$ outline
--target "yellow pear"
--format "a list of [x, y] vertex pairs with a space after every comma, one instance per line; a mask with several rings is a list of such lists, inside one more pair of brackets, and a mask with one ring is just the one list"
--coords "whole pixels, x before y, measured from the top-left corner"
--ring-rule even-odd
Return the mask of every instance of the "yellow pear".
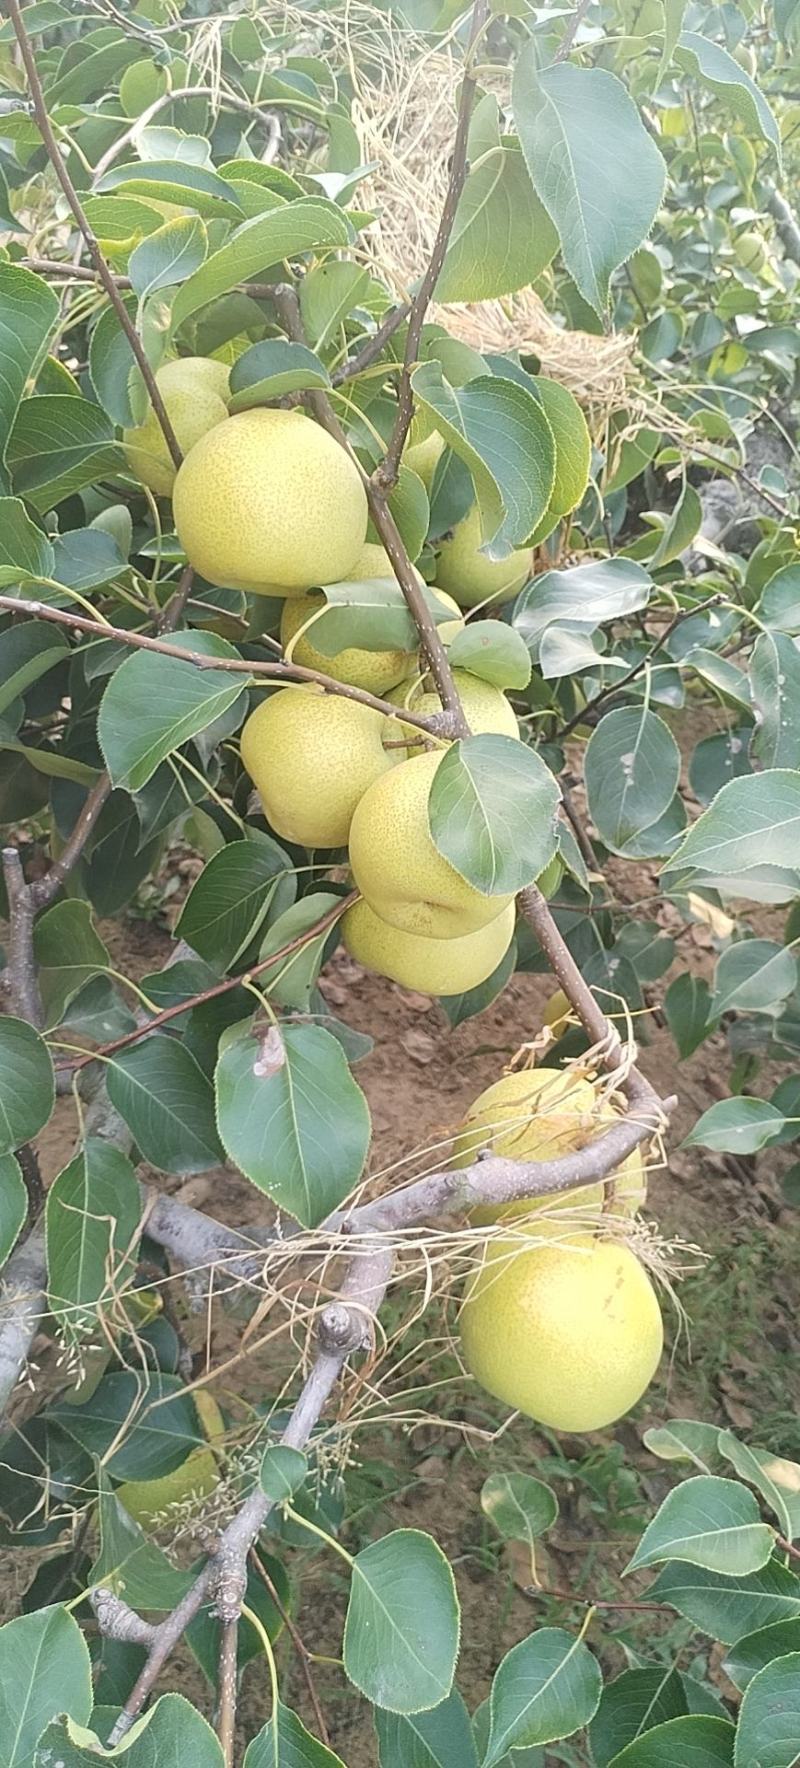
[[282, 597], [348, 577], [366, 539], [367, 499], [356, 464], [325, 430], [299, 412], [258, 407], [228, 418], [192, 447], [175, 480], [173, 502], [176, 530], [190, 562], [212, 584]]
[[[349, 646], [331, 656], [315, 647], [314, 624], [292, 647], [292, 658], [298, 665], [319, 671], [334, 679], [359, 687], [380, 696], [396, 685], [415, 664], [416, 651], [395, 650], [375, 651]], [[299, 631], [314, 614], [327, 606], [322, 593], [288, 598], [284, 605], [280, 629], [281, 642], [286, 649]], [[393, 567], [383, 547], [373, 543], [365, 543], [348, 574], [348, 581], [355, 582], [394, 577]]]
[[[158, 369], [155, 378], [181, 450], [186, 456], [201, 438], [227, 418], [228, 371], [225, 365], [207, 358], [187, 357], [165, 363]], [[150, 407], [142, 425], [123, 431], [123, 439], [128, 465], [134, 476], [159, 496], [169, 496], [174, 485], [176, 469], [155, 413]]]
[[624, 1415], [642, 1396], [656, 1371], [663, 1347], [663, 1328], [657, 1297], [645, 1270], [628, 1247], [614, 1240], [565, 1231], [557, 1223], [545, 1223], [487, 1243], [480, 1266], [468, 1283], [459, 1319], [463, 1357], [468, 1369], [488, 1392], [548, 1428], [569, 1433], [602, 1429]]
[[543, 1024], [548, 1025], [556, 1039], [560, 1039], [569, 1027], [571, 1010], [571, 1003], [563, 990], [557, 989], [547, 1002], [542, 1014]]
[[430, 938], [452, 939], [479, 930], [501, 915], [512, 900], [511, 895], [484, 895], [471, 886], [438, 851], [431, 837], [428, 814], [429, 793], [444, 751], [422, 753], [393, 767], [370, 786], [356, 807], [350, 832], [350, 861], [356, 884], [371, 908], [381, 919], [406, 932]]
[[[456, 668], [452, 673], [470, 731], [473, 735], [495, 732], [516, 738], [520, 735], [517, 718], [508, 700], [501, 690], [467, 671]], [[399, 690], [391, 696], [394, 701], [423, 716], [430, 716], [442, 709], [438, 693], [427, 690], [421, 678], [407, 684], [407, 690], [401, 699]], [[404, 724], [401, 729], [412, 743], [421, 733], [413, 727]]]
[[433, 938], [403, 931], [381, 919], [362, 899], [346, 912], [342, 924], [343, 942], [350, 955], [366, 967], [410, 989], [437, 996], [459, 994], [476, 987], [493, 973], [508, 949], [514, 933], [515, 909], [513, 903], [485, 927], [462, 936], [448, 939]]
[[418, 442], [414, 440], [414, 430], [412, 425], [409, 442], [403, 452], [403, 462], [417, 474], [425, 486], [426, 490], [430, 492], [437, 464], [445, 446], [444, 438], [435, 430]]
[[279, 836], [305, 847], [340, 847], [347, 842], [353, 812], [370, 785], [393, 765], [382, 744], [384, 715], [338, 694], [327, 694], [315, 686], [286, 687], [269, 696], [246, 721], [241, 734], [241, 758], [261, 798], [268, 821]]
[[478, 506], [474, 505], [440, 545], [436, 576], [436, 586], [451, 592], [461, 608], [471, 608], [488, 601], [496, 605], [515, 597], [531, 573], [532, 557], [530, 548], [516, 550], [503, 560], [493, 560], [481, 551], [481, 526]]
[[[472, 1163], [481, 1149], [521, 1162], [549, 1160], [586, 1146], [618, 1119], [618, 1114], [601, 1096], [597, 1087], [572, 1071], [542, 1066], [506, 1074], [482, 1092], [470, 1107], [454, 1142], [453, 1163], [459, 1167]], [[471, 1220], [482, 1225], [498, 1220], [526, 1217], [536, 1210], [576, 1209], [599, 1213], [612, 1178], [568, 1191], [532, 1196], [499, 1206], [481, 1206], [471, 1213]], [[636, 1148], [613, 1175], [613, 1213], [633, 1215], [644, 1200], [646, 1188], [641, 1152]]]

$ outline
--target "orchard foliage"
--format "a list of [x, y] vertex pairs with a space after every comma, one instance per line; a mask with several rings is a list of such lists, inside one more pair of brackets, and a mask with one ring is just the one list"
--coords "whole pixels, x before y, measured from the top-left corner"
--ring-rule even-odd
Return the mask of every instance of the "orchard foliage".
[[[283, 603], [191, 576], [162, 489], [141, 483], [122, 433], [143, 428], [173, 470], [143, 372], [192, 355], [229, 368], [229, 412], [289, 403], [332, 418], [379, 498], [369, 542], [394, 531], [430, 622], [448, 619], [434, 593], [442, 544], [471, 511], [484, 561], [533, 560], [517, 593], [448, 635], [449, 664], [512, 697], [523, 741], [492, 732], [458, 737], [437, 771], [427, 810], [434, 849], [482, 897], [523, 892], [546, 874], [558, 932], [600, 1007], [644, 1044], [651, 991], [673, 964], [679, 927], [710, 927], [718, 954], [711, 982], [685, 968], [666, 988], [663, 1008], [680, 1058], [724, 1032], [730, 1094], [703, 1113], [689, 1140], [744, 1156], [794, 1140], [799, 1130], [800, 520], [790, 413], [797, 386], [800, 229], [787, 200], [799, 169], [798, 6], [597, 0], [570, 14], [517, 1], [470, 14], [448, 0], [375, 4], [357, 78], [379, 80], [381, 32], [452, 44], [477, 84], [464, 145], [468, 164], [433, 298], [453, 308], [534, 288], [563, 332], [637, 334], [621, 398], [560, 384], [531, 352], [482, 350], [454, 335], [443, 307], [424, 313], [417, 349], [407, 350], [410, 292], [381, 274], [358, 128], [357, 82], [336, 7], [211, 12], [198, 1], [31, 0], [21, 13], [50, 127], [36, 108], [12, 2], [0, 31], [0, 790], [10, 921], [0, 1039], [0, 1252], [7, 1280], [0, 1377], [8, 1396], [40, 1322], [60, 1351], [0, 1444], [3, 1543], [33, 1557], [21, 1614], [0, 1629], [0, 1745], [11, 1768], [113, 1761], [230, 1768], [231, 1683], [251, 1660], [272, 1684], [271, 1716], [241, 1758], [246, 1768], [337, 1768], [340, 1759], [281, 1700], [272, 1648], [291, 1606], [292, 1554], [320, 1535], [348, 1565], [343, 1674], [373, 1710], [380, 1768], [534, 1768], [560, 1739], [582, 1739], [547, 1760], [651, 1768], [665, 1762], [791, 1768], [800, 1734], [799, 1468], [708, 1424], [674, 1420], [648, 1433], [647, 1446], [680, 1474], [631, 1556], [632, 1599], [662, 1606], [648, 1654], [612, 1679], [591, 1615], [535, 1628], [499, 1662], [488, 1701], [470, 1713], [458, 1688], [459, 1608], [451, 1567], [430, 1535], [404, 1527], [350, 1552], [342, 1545], [344, 1424], [292, 1440], [280, 1375], [242, 1446], [190, 1381], [179, 1332], [162, 1300], [171, 1266], [214, 1264], [224, 1230], [187, 1250], [164, 1200], [172, 1179], [230, 1165], [277, 1207], [283, 1232], [334, 1233], [366, 1172], [372, 1125], [356, 1066], [368, 1040], [330, 1012], [317, 981], [341, 934], [347, 852], [297, 847], [270, 827], [240, 759], [239, 732], [267, 688], [292, 678], [278, 642]], [[154, 1639], [203, 1571], [158, 1546], [137, 1517], [132, 1488], [158, 1478], [179, 1500], [210, 1476], [233, 1516], [264, 1500], [238, 1631], [221, 1603], [199, 1602], [185, 1639], [210, 1688], [201, 1713], [176, 1691], [160, 1694], [121, 1738], [120, 1720]], [[312, 631], [317, 654], [419, 652], [419, 626], [395, 577], [318, 585], [326, 604]], [[178, 915], [170, 962], [136, 981], [118, 974], [101, 921], [157, 905], [177, 842], [203, 861]], [[481, 1499], [490, 1526], [532, 1553], [558, 1512], [547, 1484], [514, 1469], [488, 1478]], [[441, 1001], [454, 1026], [491, 1004], [516, 970], [548, 970], [549, 955], [521, 915], [513, 944], [489, 980]], [[34, 1147], [64, 1093], [76, 1145], [41, 1206]], [[704, 489], [712, 477], [748, 499], [749, 544], [735, 522], [704, 535]], [[611, 882], [630, 867], [661, 880], [639, 910], [619, 911]], [[251, 1244], [231, 1230], [217, 1287], [235, 1286]], [[408, 457], [385, 463], [409, 387], [415, 413]], [[576, 1015], [557, 1039], [555, 1062], [593, 1043]], [[753, 461], [752, 435], [781, 438], [778, 460]], [[765, 1056], [787, 1066], [769, 1099], [758, 1077]], [[569, 789], [581, 778], [592, 835], [575, 818]], [[707, 1674], [712, 1640], [723, 1645], [721, 1693]], [[774, 908], [769, 938], [752, 928], [752, 904]], [[439, 437], [430, 473], [412, 449]]]

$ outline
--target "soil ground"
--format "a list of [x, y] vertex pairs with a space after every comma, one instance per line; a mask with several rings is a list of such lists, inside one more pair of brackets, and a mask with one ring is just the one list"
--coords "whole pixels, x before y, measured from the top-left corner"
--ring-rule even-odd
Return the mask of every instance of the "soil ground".
[[[709, 1255], [681, 1283], [681, 1300], [690, 1320], [688, 1335], [667, 1306], [672, 1353], [645, 1404], [613, 1430], [594, 1437], [547, 1437], [521, 1419], [502, 1429], [507, 1415], [462, 1378], [444, 1343], [430, 1345], [427, 1369], [423, 1328], [415, 1329], [415, 1382], [436, 1382], [429, 1422], [392, 1423], [396, 1383], [385, 1416], [372, 1406], [369, 1429], [354, 1434], [343, 1540], [355, 1550], [390, 1527], [413, 1526], [432, 1531], [454, 1565], [463, 1615], [459, 1684], [472, 1709], [485, 1696], [500, 1656], [538, 1624], [573, 1624], [583, 1611], [562, 1599], [526, 1593], [532, 1574], [524, 1552], [504, 1548], [483, 1517], [478, 1494], [492, 1471], [527, 1470], [550, 1480], [559, 1496], [560, 1517], [536, 1563], [539, 1583], [584, 1599], [631, 1597], [618, 1578], [645, 1520], [672, 1481], [641, 1440], [647, 1426], [674, 1416], [703, 1416], [792, 1458], [800, 1456], [800, 1365], [798, 1361], [800, 1214], [784, 1206], [779, 1182], [788, 1151], [743, 1164], [700, 1150], [680, 1150], [681, 1140], [706, 1105], [726, 1091], [729, 1060], [720, 1036], [679, 1065], [669, 1033], [650, 1019], [641, 1065], [663, 1094], [678, 1093], [668, 1167], [651, 1171], [647, 1211], [667, 1240], [692, 1243]], [[373, 1172], [449, 1135], [476, 1094], [496, 1078], [518, 1046], [537, 1033], [553, 982], [543, 976], [516, 975], [496, 1005], [452, 1032], [437, 1004], [364, 973], [339, 951], [322, 979], [330, 1010], [376, 1040], [374, 1050], [356, 1069], [371, 1106], [374, 1127]], [[295, 1622], [310, 1652], [339, 1658], [347, 1581], [333, 1558], [289, 1549], [286, 1557], [295, 1583]], [[335, 1747], [349, 1768], [375, 1768], [377, 1752], [368, 1711], [329, 1662], [312, 1669]], [[180, 1195], [232, 1223], [264, 1219], [264, 1199], [242, 1179], [166, 1181]], [[132, 919], [101, 928], [120, 968], [137, 977], [165, 962], [170, 942], [156, 924]], [[593, 1623], [593, 1642], [611, 1671], [624, 1668], [623, 1646], [644, 1647], [643, 1616], [620, 1609]], [[267, 1350], [248, 1361], [237, 1389], [255, 1404], [274, 1396], [286, 1359]], [[245, 1675], [241, 1707], [242, 1737], [251, 1736], [270, 1708], [263, 1659]], [[278, 1648], [284, 1699], [315, 1723], [299, 1659], [285, 1634]], [[75, 1131], [71, 1106], [62, 1101], [43, 1147], [48, 1178], [64, 1163]], [[7, 1619], [30, 1577], [30, 1557], [9, 1555], [0, 1603]], [[163, 1686], [179, 1687], [209, 1711], [207, 1689], [188, 1654], [182, 1654]], [[681, 943], [679, 964], [707, 971], [713, 958], [705, 929], [697, 928]], [[242, 1325], [223, 1317], [214, 1329], [212, 1349], [216, 1362], [238, 1347]], [[668, 1636], [682, 1648], [681, 1668], [705, 1668], [682, 1622]], [[586, 1763], [581, 1745], [548, 1756], [548, 1762]], [[635, 884], [627, 874], [627, 889], [646, 896], [653, 886], [646, 873]], [[651, 991], [655, 1008], [670, 977]]]

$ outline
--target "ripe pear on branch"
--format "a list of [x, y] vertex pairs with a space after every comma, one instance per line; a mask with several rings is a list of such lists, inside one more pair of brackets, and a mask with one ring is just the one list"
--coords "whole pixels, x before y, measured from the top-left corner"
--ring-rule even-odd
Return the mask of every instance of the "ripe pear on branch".
[[[185, 456], [199, 440], [228, 417], [229, 371], [225, 364], [211, 358], [183, 357], [167, 362], [160, 367], [155, 377], [178, 443]], [[157, 416], [151, 406], [141, 425], [123, 430], [123, 442], [129, 467], [133, 475], [157, 496], [169, 496], [174, 485], [176, 470]]]
[[299, 412], [257, 407], [231, 417], [201, 438], [188, 454], [177, 474], [173, 491], [173, 509], [177, 533], [192, 567], [216, 586], [283, 598], [349, 577], [366, 541], [367, 499], [358, 468], [347, 452], [319, 425]]
[[384, 920], [363, 899], [348, 910], [342, 920], [342, 938], [346, 949], [355, 960], [371, 970], [417, 992], [440, 996], [462, 994], [474, 988], [491, 976], [510, 946], [515, 926], [515, 909], [513, 903], [485, 927], [453, 938], [440, 939], [404, 931]]
[[440, 543], [436, 571], [436, 586], [451, 593], [461, 608], [470, 609], [486, 602], [496, 606], [513, 598], [531, 575], [532, 557], [531, 548], [516, 549], [503, 559], [492, 559], [481, 549], [482, 535], [480, 511], [476, 503]]

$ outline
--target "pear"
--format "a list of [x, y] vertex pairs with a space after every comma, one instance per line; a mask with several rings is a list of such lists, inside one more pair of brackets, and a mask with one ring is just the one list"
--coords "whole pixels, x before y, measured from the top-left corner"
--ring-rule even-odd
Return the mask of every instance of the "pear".
[[[350, 646], [330, 656], [314, 645], [315, 622], [292, 647], [292, 660], [302, 667], [316, 670], [332, 678], [366, 690], [378, 696], [384, 696], [417, 666], [417, 649], [376, 651]], [[285, 650], [310, 617], [326, 606], [325, 596], [312, 593], [285, 600], [279, 635]], [[393, 567], [383, 547], [366, 542], [349, 575], [351, 582], [394, 577]], [[441, 624], [438, 629], [444, 643], [448, 643], [464, 625], [463, 615], [451, 597], [439, 591], [438, 599], [452, 609], [456, 619]]]
[[490, 976], [507, 952], [514, 933], [515, 911], [513, 903], [486, 926], [461, 936], [447, 939], [433, 938], [403, 931], [381, 919], [362, 899], [348, 910], [342, 921], [342, 940], [349, 954], [367, 968], [417, 992], [440, 996], [459, 994], [476, 987]]
[[[542, 1066], [506, 1074], [480, 1094], [470, 1107], [453, 1145], [453, 1164], [460, 1167], [472, 1163], [482, 1149], [519, 1162], [549, 1160], [584, 1147], [597, 1138], [620, 1117], [594, 1083], [570, 1070]], [[579, 1209], [597, 1214], [602, 1209], [608, 1180], [567, 1191], [524, 1198], [499, 1206], [480, 1206], [470, 1216], [478, 1224], [526, 1216], [537, 1210]], [[646, 1197], [646, 1185], [641, 1152], [636, 1148], [614, 1175], [614, 1213], [633, 1215]]]
[[473, 506], [448, 536], [441, 542], [436, 574], [436, 586], [452, 594], [460, 607], [468, 609], [489, 601], [495, 606], [516, 596], [531, 573], [532, 556], [529, 548], [517, 550], [502, 560], [493, 560], [481, 551], [481, 525], [478, 505]]
[[[186, 456], [203, 436], [226, 419], [229, 371], [225, 364], [203, 357], [185, 357], [164, 363], [157, 372], [155, 378], [181, 450]], [[128, 464], [133, 475], [159, 496], [170, 496], [176, 476], [176, 469], [155, 412], [150, 407], [142, 425], [123, 431], [123, 440]]]
[[413, 441], [414, 432], [412, 427], [410, 442], [403, 451], [402, 461], [417, 474], [424, 484], [426, 491], [430, 492], [437, 465], [445, 446], [444, 439], [438, 432], [434, 431], [420, 441]]
[[[518, 721], [512, 707], [501, 690], [467, 671], [455, 668], [453, 676], [467, 723], [473, 735], [495, 732], [519, 739]], [[390, 696], [393, 702], [424, 716], [430, 716], [442, 709], [438, 693], [426, 689], [422, 680], [418, 677], [402, 684]], [[419, 729], [403, 724], [400, 728], [403, 735], [407, 735], [411, 743], [420, 736]], [[416, 753], [414, 746], [408, 753]]]
[[349, 577], [366, 539], [367, 498], [356, 463], [323, 428], [299, 412], [258, 407], [226, 419], [191, 449], [177, 475], [172, 498], [176, 528], [191, 565], [217, 586], [282, 597]]
[[269, 824], [279, 836], [304, 847], [336, 848], [346, 844], [354, 810], [371, 784], [393, 765], [382, 744], [383, 715], [345, 697], [306, 685], [284, 688], [269, 696], [247, 720], [241, 734], [241, 758], [259, 793]]
[[434, 939], [452, 939], [476, 932], [500, 916], [514, 898], [509, 894], [485, 895], [477, 890], [439, 853], [430, 834], [428, 800], [433, 780], [445, 751], [429, 752], [401, 762], [374, 782], [357, 804], [350, 831], [350, 862], [356, 884], [376, 916], [403, 931]]

